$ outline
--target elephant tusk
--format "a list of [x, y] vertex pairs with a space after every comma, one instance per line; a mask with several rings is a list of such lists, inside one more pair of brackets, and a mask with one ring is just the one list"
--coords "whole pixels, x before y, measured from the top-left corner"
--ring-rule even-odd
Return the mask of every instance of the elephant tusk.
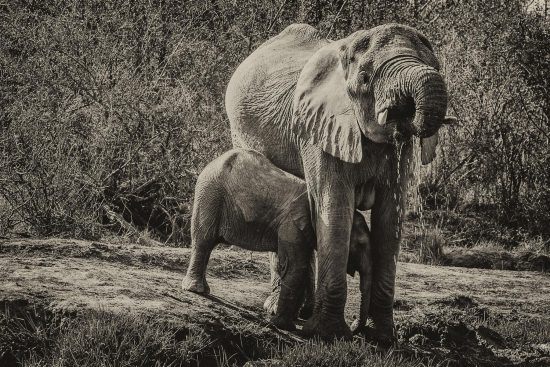
[[378, 124], [381, 126], [385, 125], [387, 118], [388, 113], [388, 109], [386, 109], [383, 111], [378, 113], [378, 117], [377, 115], [378, 120]]

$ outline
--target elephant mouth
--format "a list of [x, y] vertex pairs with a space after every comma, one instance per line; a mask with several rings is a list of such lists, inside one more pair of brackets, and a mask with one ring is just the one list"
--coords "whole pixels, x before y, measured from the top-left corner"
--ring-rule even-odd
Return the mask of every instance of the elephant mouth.
[[408, 97], [401, 101], [392, 101], [381, 108], [376, 112], [376, 116], [378, 125], [385, 128], [394, 129], [403, 135], [413, 135], [414, 131], [412, 123], [414, 119], [416, 110], [413, 98]]

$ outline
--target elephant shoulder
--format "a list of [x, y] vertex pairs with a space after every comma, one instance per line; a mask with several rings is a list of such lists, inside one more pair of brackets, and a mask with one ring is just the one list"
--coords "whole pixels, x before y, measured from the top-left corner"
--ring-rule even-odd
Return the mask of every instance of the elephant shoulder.
[[304, 47], [309, 49], [309, 46], [316, 48], [328, 42], [317, 29], [310, 25], [297, 23], [288, 26], [277, 35], [266, 41], [260, 48], [292, 48], [296, 47], [300, 48]]
[[292, 35], [305, 36], [320, 37], [320, 32], [314, 27], [308, 24], [304, 23], [295, 23], [288, 26], [282, 31], [281, 30], [280, 35]]
[[285, 28], [278, 36], [283, 39], [294, 40], [298, 42], [319, 41], [324, 39], [319, 31], [314, 27], [308, 24], [296, 23]]

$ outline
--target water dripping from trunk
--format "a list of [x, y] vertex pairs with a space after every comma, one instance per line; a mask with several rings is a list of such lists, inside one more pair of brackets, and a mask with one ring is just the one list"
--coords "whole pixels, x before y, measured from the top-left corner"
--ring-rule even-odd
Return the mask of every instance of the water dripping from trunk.
[[396, 167], [397, 171], [396, 180], [397, 180], [396, 185], [397, 190], [394, 193], [394, 198], [396, 203], [397, 217], [398, 215], [397, 221], [397, 225], [395, 229], [395, 238], [398, 239], [401, 226], [402, 226], [402, 210], [401, 206], [403, 191], [401, 185], [401, 178], [402, 180], [401, 166], [402, 162], [401, 161], [403, 152], [404, 142], [397, 142], [396, 147], [396, 154], [397, 162]]

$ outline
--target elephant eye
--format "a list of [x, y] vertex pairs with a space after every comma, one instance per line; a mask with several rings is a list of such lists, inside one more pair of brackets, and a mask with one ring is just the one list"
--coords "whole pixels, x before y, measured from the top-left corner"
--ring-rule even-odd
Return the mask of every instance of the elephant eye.
[[364, 70], [360, 72], [360, 78], [364, 84], [368, 84], [370, 82], [370, 78], [369, 74], [365, 71]]

